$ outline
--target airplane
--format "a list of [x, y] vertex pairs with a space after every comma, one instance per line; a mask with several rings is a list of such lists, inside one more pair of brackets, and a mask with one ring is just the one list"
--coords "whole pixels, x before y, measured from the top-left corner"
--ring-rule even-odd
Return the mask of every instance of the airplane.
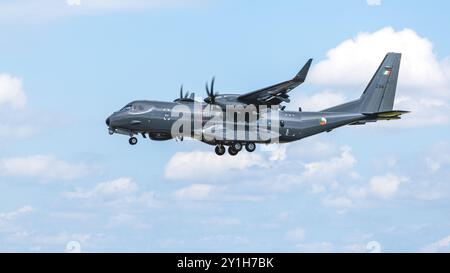
[[[202, 101], [197, 101], [194, 93], [187, 92], [183, 95], [183, 85], [180, 89], [180, 97], [171, 102], [139, 100], [128, 103], [120, 110], [109, 116], [106, 121], [110, 134], [121, 134], [129, 136], [129, 144], [136, 145], [138, 141], [135, 135], [141, 134], [145, 138], [158, 141], [174, 139], [181, 140], [186, 136], [199, 140], [207, 144], [215, 146], [215, 153], [220, 156], [225, 155], [227, 145], [230, 156], [235, 156], [245, 147], [246, 152], [254, 152], [257, 144], [286, 143], [300, 140], [324, 132], [330, 132], [334, 129], [348, 125], [361, 125], [382, 120], [397, 120], [410, 111], [393, 110], [401, 59], [401, 53], [388, 53], [383, 60], [359, 99], [355, 100], [316, 112], [296, 111], [285, 111], [285, 107], [281, 103], [290, 103], [289, 92], [304, 83], [311, 65], [312, 59], [307, 62], [296, 76], [290, 80], [241, 95], [237, 94], [220, 94], [214, 91], [214, 77], [209, 87], [206, 82], [206, 89], [207, 97]], [[230, 119], [226, 114], [227, 109], [233, 109], [239, 114], [246, 107], [250, 108], [248, 115], [243, 115], [245, 120], [237, 120], [234, 113]], [[173, 130], [174, 125], [181, 122], [183, 130]], [[183, 112], [188, 118], [186, 123], [182, 123]], [[195, 122], [199, 123], [201, 127], [190, 126]], [[210, 122], [217, 117], [220, 122]], [[235, 127], [239, 127], [242, 132], [236, 132]], [[254, 119], [250, 120], [249, 115], [254, 115]], [[173, 111], [181, 107], [182, 111]], [[224, 115], [228, 118], [223, 119]]]

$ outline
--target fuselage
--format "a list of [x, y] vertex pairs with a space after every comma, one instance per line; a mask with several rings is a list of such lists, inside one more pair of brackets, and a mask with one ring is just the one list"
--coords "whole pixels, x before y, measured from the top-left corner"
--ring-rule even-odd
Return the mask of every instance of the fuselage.
[[[147, 135], [154, 140], [167, 140], [178, 137], [173, 134], [173, 126], [180, 119], [180, 115], [174, 114], [174, 109], [180, 108], [183, 113], [189, 111], [190, 118], [192, 125], [188, 134], [192, 136], [199, 134], [199, 128], [195, 128], [194, 123], [201, 124], [200, 130], [204, 135], [209, 132], [208, 122], [219, 115], [225, 116], [225, 109], [218, 107], [211, 107], [211, 105], [206, 103], [188, 103], [172, 102], [150, 101], [135, 101], [130, 103], [119, 111], [113, 113], [106, 121], [111, 133], [119, 133], [131, 136], [135, 134], [140, 134]], [[213, 139], [199, 138], [203, 142], [214, 145], [221, 143], [227, 145], [233, 142], [243, 142], [266, 143], [275, 142], [284, 143], [294, 141], [346, 125], [360, 121], [366, 118], [363, 114], [355, 113], [311, 112], [291, 111], [285, 111], [278, 109], [270, 109], [264, 117], [258, 114], [255, 122], [259, 125], [263, 125], [269, 129], [276, 128], [275, 136], [263, 139], [249, 139], [247, 134], [231, 134], [231, 136], [222, 138], [213, 136]], [[230, 119], [225, 118], [223, 125], [219, 128], [224, 131], [238, 128], [239, 122], [236, 118]], [[246, 132], [258, 129], [249, 126], [248, 122], [242, 127]], [[217, 131], [218, 126], [215, 126], [215, 131]], [[234, 123], [227, 127], [228, 123]]]

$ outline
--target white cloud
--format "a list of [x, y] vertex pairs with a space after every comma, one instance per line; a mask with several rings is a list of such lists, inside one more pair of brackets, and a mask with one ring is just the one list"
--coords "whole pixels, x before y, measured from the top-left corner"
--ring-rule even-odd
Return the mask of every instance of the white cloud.
[[[294, 173], [280, 170], [278, 174], [269, 176], [265, 179], [254, 183], [256, 187], [265, 189], [270, 192], [289, 192], [298, 187], [306, 187], [310, 193], [318, 194], [338, 188], [339, 177], [348, 177], [353, 180], [359, 178], [353, 169], [357, 161], [351, 152], [350, 148], [346, 146], [335, 146], [327, 142], [306, 140], [305, 143], [292, 144], [288, 149], [290, 157], [281, 167], [293, 164], [292, 168], [296, 170]], [[291, 161], [292, 158], [300, 159], [302, 161]]]
[[0, 226], [4, 225], [7, 222], [15, 219], [18, 217], [19, 217], [24, 214], [27, 214], [33, 211], [34, 210], [32, 207], [28, 206], [24, 206], [16, 210], [4, 213], [0, 213]]
[[289, 144], [271, 144], [269, 145], [261, 145], [261, 149], [259, 149], [263, 152], [269, 152], [270, 154], [269, 160], [272, 161], [281, 161], [286, 159], [287, 153], [287, 146], [288, 148]]
[[23, 90], [22, 80], [18, 78], [11, 76], [7, 74], [0, 74], [0, 108], [5, 105], [17, 109], [24, 108], [26, 104], [26, 96]]
[[[391, 26], [372, 33], [359, 33], [355, 38], [347, 40], [327, 52], [327, 58], [313, 67], [309, 78], [312, 83], [326, 86], [333, 89], [340, 88], [344, 86], [353, 86], [361, 89], [355, 94], [345, 94], [349, 97], [358, 98], [376, 70], [380, 62], [387, 52], [402, 52], [402, 61], [399, 79], [397, 96], [395, 108], [413, 112], [405, 116], [401, 122], [396, 122], [396, 127], [404, 127], [421, 126], [448, 123], [450, 121], [447, 114], [450, 109], [450, 63], [449, 59], [438, 60], [433, 50], [433, 45], [431, 41], [417, 34], [414, 30], [408, 29], [396, 31]], [[314, 101], [309, 102], [314, 105]]]
[[25, 139], [30, 137], [36, 134], [38, 130], [38, 128], [37, 127], [30, 124], [12, 124], [14, 123], [7, 121], [9, 120], [3, 120], [4, 124], [0, 124], [0, 139], [6, 139], [4, 138], [13, 139]]
[[408, 179], [404, 177], [397, 176], [393, 174], [387, 174], [383, 176], [377, 176], [373, 177], [370, 181], [370, 191], [376, 196], [383, 198], [389, 198], [393, 196], [398, 190], [401, 183], [407, 181]]
[[0, 159], [0, 174], [6, 176], [29, 177], [33, 177], [46, 180], [57, 180], [55, 179], [67, 180], [79, 178], [87, 175], [93, 171], [92, 167], [82, 164], [74, 164], [61, 160], [55, 158], [55, 157], [47, 155], [32, 155], [34, 156], [22, 157], [13, 157]]
[[450, 236], [448, 236], [436, 242], [430, 244], [421, 250], [421, 252], [429, 253], [446, 252], [450, 251]]
[[351, 199], [350, 199], [346, 197], [343, 196], [339, 197], [331, 197], [325, 198], [323, 202], [325, 206], [336, 208], [347, 208], [352, 207], [353, 204]]
[[414, 31], [410, 29], [406, 29], [396, 32], [393, 28], [387, 27], [373, 33], [360, 33], [353, 39], [347, 40], [327, 52], [327, 59], [319, 63], [312, 68], [310, 79], [313, 83], [321, 84], [344, 85], [354, 85], [367, 84], [387, 52], [398, 52], [402, 53], [402, 63], [399, 81], [399, 85], [410, 87], [448, 87], [448, 82], [445, 71], [445, 65], [437, 60], [433, 50], [433, 45], [428, 39], [421, 37]]
[[124, 195], [129, 194], [137, 190], [138, 185], [129, 178], [120, 178], [115, 180], [106, 182], [102, 182], [98, 184], [91, 190], [84, 190], [78, 189], [73, 192], [68, 192], [64, 195], [69, 198], [76, 198], [83, 199], [100, 197], [111, 196], [120, 196]]
[[213, 179], [222, 175], [225, 174], [229, 176], [231, 171], [241, 171], [251, 167], [266, 167], [267, 165], [264, 159], [259, 155], [255, 153], [251, 153], [241, 152], [237, 157], [232, 157], [227, 155], [220, 157], [212, 152], [207, 152], [196, 151], [192, 152], [180, 152], [175, 154], [169, 161], [165, 169], [165, 177], [173, 180], [196, 179], [207, 179], [205, 178]]
[[304, 164], [305, 170], [302, 175], [306, 178], [311, 178], [316, 179], [321, 178], [323, 179], [336, 177], [335, 176], [340, 173], [348, 173], [348, 171], [352, 169], [356, 162], [356, 160], [352, 154], [349, 147], [345, 146], [341, 148], [341, 152], [340, 156], [332, 158], [328, 160], [318, 161]]
[[29, 231], [24, 231], [14, 234], [10, 237], [17, 243], [21, 243], [30, 250], [34, 252], [46, 252], [50, 251], [53, 252], [57, 251], [61, 252], [66, 251], [71, 252], [73, 247], [80, 247], [79, 251], [84, 251], [88, 247], [94, 245], [90, 242], [97, 242], [104, 238], [101, 234], [77, 233], [72, 233], [65, 231], [60, 232], [53, 234], [43, 233], [39, 233], [35, 231], [27, 232]]
[[179, 200], [188, 200], [197, 201], [208, 200], [212, 200], [214, 196], [218, 193], [222, 191], [222, 189], [217, 186], [204, 184], [194, 184], [180, 189], [174, 192], [174, 196]]
[[286, 233], [286, 238], [291, 241], [300, 241], [304, 240], [305, 236], [305, 230], [302, 228], [298, 228], [290, 230]]
[[380, 1], [382, 0], [366, 0], [367, 4], [370, 6], [380, 6], [382, 2]]
[[300, 158], [303, 160], [317, 160], [325, 158], [330, 158], [338, 154], [339, 154], [339, 146], [331, 142], [322, 140], [323, 134], [322, 136], [318, 135], [319, 136], [310, 137], [294, 143], [290, 145], [288, 151], [288, 155], [296, 158]]
[[68, 199], [81, 200], [86, 200], [91, 202], [89, 204], [104, 206], [111, 206], [123, 209], [129, 205], [133, 205], [157, 208], [161, 207], [163, 204], [159, 201], [157, 199], [154, 192], [150, 191], [141, 192], [138, 185], [130, 178], [124, 177], [119, 179], [99, 183], [93, 188], [89, 190], [78, 188], [70, 192], [64, 192], [63, 196]]

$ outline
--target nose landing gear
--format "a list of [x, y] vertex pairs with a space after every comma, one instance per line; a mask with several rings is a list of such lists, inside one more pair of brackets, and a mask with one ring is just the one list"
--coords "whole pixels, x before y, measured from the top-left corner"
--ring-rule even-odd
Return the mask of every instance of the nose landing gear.
[[138, 141], [139, 140], [135, 137], [131, 137], [129, 140], [129, 144], [132, 145], [136, 145]]

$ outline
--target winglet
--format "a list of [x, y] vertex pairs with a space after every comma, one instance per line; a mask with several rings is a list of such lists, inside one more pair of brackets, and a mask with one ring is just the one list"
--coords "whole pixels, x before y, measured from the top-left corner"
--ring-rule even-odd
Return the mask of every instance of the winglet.
[[295, 81], [304, 82], [306, 78], [313, 60], [314, 59], [309, 59], [308, 61], [303, 67], [300, 71], [294, 78]]

